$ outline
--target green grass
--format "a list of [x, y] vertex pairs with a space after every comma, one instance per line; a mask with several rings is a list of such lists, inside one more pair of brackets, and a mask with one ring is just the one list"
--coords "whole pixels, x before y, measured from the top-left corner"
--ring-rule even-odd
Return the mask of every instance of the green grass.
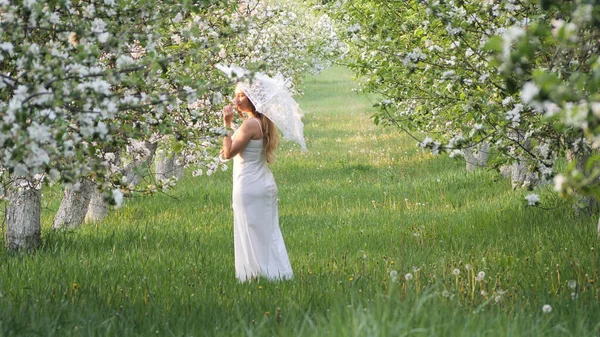
[[[58, 191], [45, 191], [43, 222], [43, 247], [31, 255], [0, 253], [0, 336], [452, 336], [600, 336], [599, 242], [595, 232], [596, 218], [576, 218], [569, 203], [554, 196], [547, 188], [538, 191], [547, 210], [525, 206], [526, 191], [511, 191], [510, 183], [485, 170], [467, 174], [461, 161], [422, 153], [410, 138], [393, 129], [378, 129], [369, 118], [372, 104], [365, 98], [354, 94], [348, 71], [335, 67], [314, 78], [307, 78], [301, 105], [305, 111], [305, 131], [309, 152], [303, 155], [296, 144], [282, 143], [273, 171], [279, 188], [280, 222], [296, 277], [292, 281], [239, 284], [234, 277], [231, 195], [231, 171], [219, 172], [210, 177], [185, 177], [170, 195], [137, 196], [98, 225], [88, 224], [75, 231], [51, 231], [51, 222], [60, 201]], [[474, 279], [480, 270], [487, 274], [481, 283]], [[552, 313], [541, 312], [544, 304], [552, 305]], [[396, 270], [399, 276], [393, 283], [391, 272]], [[576, 280], [575, 290], [568, 287], [570, 280]], [[403, 278], [408, 272], [414, 277], [409, 282]], [[456, 268], [460, 270], [458, 277], [451, 273]]]

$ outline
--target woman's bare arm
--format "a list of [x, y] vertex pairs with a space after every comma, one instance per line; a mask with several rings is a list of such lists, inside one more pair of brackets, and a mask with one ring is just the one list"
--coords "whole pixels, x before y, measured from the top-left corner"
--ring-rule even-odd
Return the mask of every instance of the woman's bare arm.
[[243, 151], [251, 139], [255, 138], [258, 133], [260, 132], [258, 123], [254, 122], [250, 119], [246, 119], [242, 124], [237, 132], [234, 141], [231, 136], [225, 136], [223, 139], [223, 146], [222, 157], [225, 159], [231, 159], [239, 153]]

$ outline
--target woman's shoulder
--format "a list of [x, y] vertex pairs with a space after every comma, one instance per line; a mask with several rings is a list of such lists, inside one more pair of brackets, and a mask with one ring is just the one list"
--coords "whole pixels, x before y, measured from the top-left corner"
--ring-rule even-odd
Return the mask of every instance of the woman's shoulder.
[[260, 119], [252, 117], [248, 118], [247, 118], [243, 121], [241, 126], [253, 129], [253, 128], [257, 128], [257, 129], [261, 127], [261, 123]]
[[245, 119], [240, 127], [241, 128], [243, 128], [248, 132], [254, 135], [259, 136], [261, 135], [261, 124], [259, 119], [255, 118], [249, 118]]

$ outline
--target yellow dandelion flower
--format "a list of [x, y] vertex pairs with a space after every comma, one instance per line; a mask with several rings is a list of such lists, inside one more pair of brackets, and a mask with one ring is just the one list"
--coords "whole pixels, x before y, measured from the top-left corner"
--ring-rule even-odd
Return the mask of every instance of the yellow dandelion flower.
[[265, 313], [265, 316], [269, 316], [270, 314], [269, 310], [268, 312], [267, 310]]

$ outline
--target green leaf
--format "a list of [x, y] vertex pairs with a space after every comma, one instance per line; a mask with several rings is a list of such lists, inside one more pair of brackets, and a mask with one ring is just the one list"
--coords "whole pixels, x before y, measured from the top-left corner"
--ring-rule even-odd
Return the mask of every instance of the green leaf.
[[181, 142], [176, 142], [173, 146], [173, 151], [177, 153], [180, 153], [182, 151], [184, 146], [183, 145]]
[[494, 36], [488, 40], [484, 47], [484, 50], [488, 51], [501, 52], [503, 48], [503, 41], [501, 37], [499, 36]]

